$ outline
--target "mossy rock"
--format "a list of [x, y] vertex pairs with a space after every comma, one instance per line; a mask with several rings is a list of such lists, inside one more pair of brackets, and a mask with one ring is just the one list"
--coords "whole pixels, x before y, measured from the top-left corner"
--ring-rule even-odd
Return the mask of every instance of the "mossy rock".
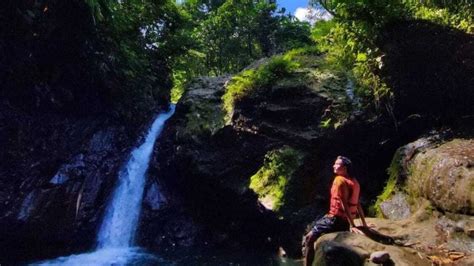
[[[370, 214], [379, 217], [387, 218], [395, 220], [403, 219], [409, 215], [406, 210], [397, 210], [397, 213], [388, 213], [398, 205], [403, 206], [403, 208], [408, 207], [405, 205], [417, 205], [419, 195], [411, 194], [408, 196], [408, 189], [406, 185], [407, 178], [411, 175], [411, 162], [417, 154], [424, 153], [429, 150], [437, 148], [441, 142], [442, 144], [442, 134], [435, 134], [430, 136], [421, 138], [397, 149], [390, 165], [387, 169], [388, 179], [383, 190], [377, 198], [376, 202], [369, 209]], [[386, 206], [385, 210], [382, 209], [383, 204], [392, 206]]]
[[280, 210], [287, 202], [287, 193], [290, 188], [295, 170], [301, 165], [304, 157], [303, 153], [290, 147], [286, 146], [279, 149], [268, 152], [265, 158], [263, 166], [250, 179], [250, 183], [249, 188], [253, 190], [258, 196], [263, 205], [269, 209], [276, 211]]
[[220, 98], [224, 91], [224, 85], [228, 79], [227, 75], [220, 77], [202, 77], [195, 80], [189, 84], [181, 100], [183, 106], [188, 110], [185, 117], [186, 118], [186, 122], [181, 134], [188, 137], [193, 136], [199, 136], [212, 135], [224, 126], [224, 113], [221, 107], [221, 102]]
[[357, 99], [354, 99], [354, 87], [347, 73], [336, 70], [328, 67], [325, 61], [325, 56], [318, 51], [311, 48], [303, 48], [289, 51], [283, 55], [279, 55], [263, 60], [257, 62], [231, 78], [229, 82], [226, 86], [226, 90], [222, 98], [223, 104], [223, 108], [226, 113], [226, 123], [230, 123], [232, 119], [236, 106], [244, 99], [263, 99], [270, 95], [283, 91], [290, 91], [294, 94], [303, 93], [310, 91], [315, 93], [328, 100], [332, 103], [330, 108], [326, 111], [324, 119], [329, 122], [325, 127], [333, 126], [336, 127], [342, 124], [349, 116]]
[[382, 207], [386, 203], [391, 201], [394, 196], [403, 194], [399, 193], [403, 184], [405, 173], [403, 165], [403, 161], [405, 149], [405, 147], [401, 147], [396, 151], [394, 155], [391, 163], [387, 171], [389, 177], [382, 192], [378, 197], [374, 205], [369, 208], [369, 213], [377, 217], [382, 217], [391, 219], [395, 218], [389, 214], [391, 213], [386, 213]]
[[406, 182], [407, 190], [409, 194], [412, 198], [424, 197], [431, 201], [434, 206], [445, 211], [456, 213], [474, 214], [474, 140], [470, 139], [455, 139], [439, 146], [414, 155], [410, 161], [408, 167], [410, 174]]
[[319, 238], [315, 244], [315, 257], [313, 265], [368, 265], [377, 265], [368, 261], [370, 254], [379, 251], [384, 251], [390, 254], [390, 259], [386, 265], [432, 265], [427, 259], [419, 257], [416, 252], [408, 248], [378, 242], [364, 235], [347, 232], [337, 232], [335, 233], [325, 234]]

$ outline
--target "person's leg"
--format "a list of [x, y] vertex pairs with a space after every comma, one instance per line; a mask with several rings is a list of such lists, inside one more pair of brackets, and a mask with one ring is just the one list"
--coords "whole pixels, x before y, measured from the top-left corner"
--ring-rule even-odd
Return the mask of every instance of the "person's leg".
[[322, 235], [329, 232], [333, 231], [334, 221], [335, 223], [335, 217], [324, 216], [316, 222], [315, 226], [312, 229], [305, 237], [305, 265], [312, 265], [314, 258], [315, 252], [314, 245], [317, 239]]
[[335, 218], [332, 228], [332, 232], [345, 231], [350, 231], [350, 225], [346, 218], [336, 217]]
[[303, 254], [305, 258], [304, 263], [305, 266], [312, 265], [315, 253], [314, 246], [315, 241], [319, 238], [320, 234], [317, 233], [319, 232], [314, 232], [312, 229], [305, 237], [305, 241], [304, 246], [305, 244], [305, 253]]

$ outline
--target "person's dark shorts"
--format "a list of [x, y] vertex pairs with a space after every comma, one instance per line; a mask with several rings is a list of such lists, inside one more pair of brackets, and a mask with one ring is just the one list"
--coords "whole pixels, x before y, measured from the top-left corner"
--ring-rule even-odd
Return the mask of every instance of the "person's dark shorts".
[[312, 229], [311, 228], [312, 233], [318, 236], [328, 233], [342, 231], [349, 231], [350, 229], [350, 225], [347, 219], [336, 216], [331, 216], [325, 215], [327, 216], [324, 216], [318, 220], [316, 222]]

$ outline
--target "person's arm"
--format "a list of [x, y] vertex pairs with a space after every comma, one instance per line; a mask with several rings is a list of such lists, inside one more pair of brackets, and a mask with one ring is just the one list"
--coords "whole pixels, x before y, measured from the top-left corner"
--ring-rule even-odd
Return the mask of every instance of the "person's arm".
[[359, 216], [360, 220], [361, 218], [362, 224], [364, 227], [368, 227], [366, 221], [365, 222], [365, 217], [364, 212], [359, 202], [357, 205], [357, 209]]
[[340, 198], [344, 212], [349, 222], [352, 227], [356, 227], [353, 219], [351, 213], [350, 215], [350, 210], [348, 202], [349, 196], [349, 192], [347, 186], [347, 185], [343, 184], [345, 185], [341, 185], [341, 189], [340, 187], [341, 193]]

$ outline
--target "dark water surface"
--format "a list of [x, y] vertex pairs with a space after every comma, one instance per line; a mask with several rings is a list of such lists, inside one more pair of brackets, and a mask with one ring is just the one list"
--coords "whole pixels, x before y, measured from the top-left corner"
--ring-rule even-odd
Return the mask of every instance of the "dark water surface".
[[211, 266], [218, 265], [286, 265], [291, 266], [302, 265], [302, 261], [284, 258], [274, 255], [262, 253], [241, 253], [221, 252], [218, 254], [183, 254], [181, 257], [176, 255], [171, 258], [166, 259], [158, 255], [149, 253], [146, 249], [136, 248], [126, 248], [104, 249], [98, 250], [88, 253], [77, 254], [56, 258], [52, 260], [48, 260], [20, 263], [20, 265], [63, 265], [74, 266], [93, 265], [102, 266], [115, 265], [113, 266], [125, 265], [129, 266], [142, 265], [146, 266], [151, 265], [207, 265]]

